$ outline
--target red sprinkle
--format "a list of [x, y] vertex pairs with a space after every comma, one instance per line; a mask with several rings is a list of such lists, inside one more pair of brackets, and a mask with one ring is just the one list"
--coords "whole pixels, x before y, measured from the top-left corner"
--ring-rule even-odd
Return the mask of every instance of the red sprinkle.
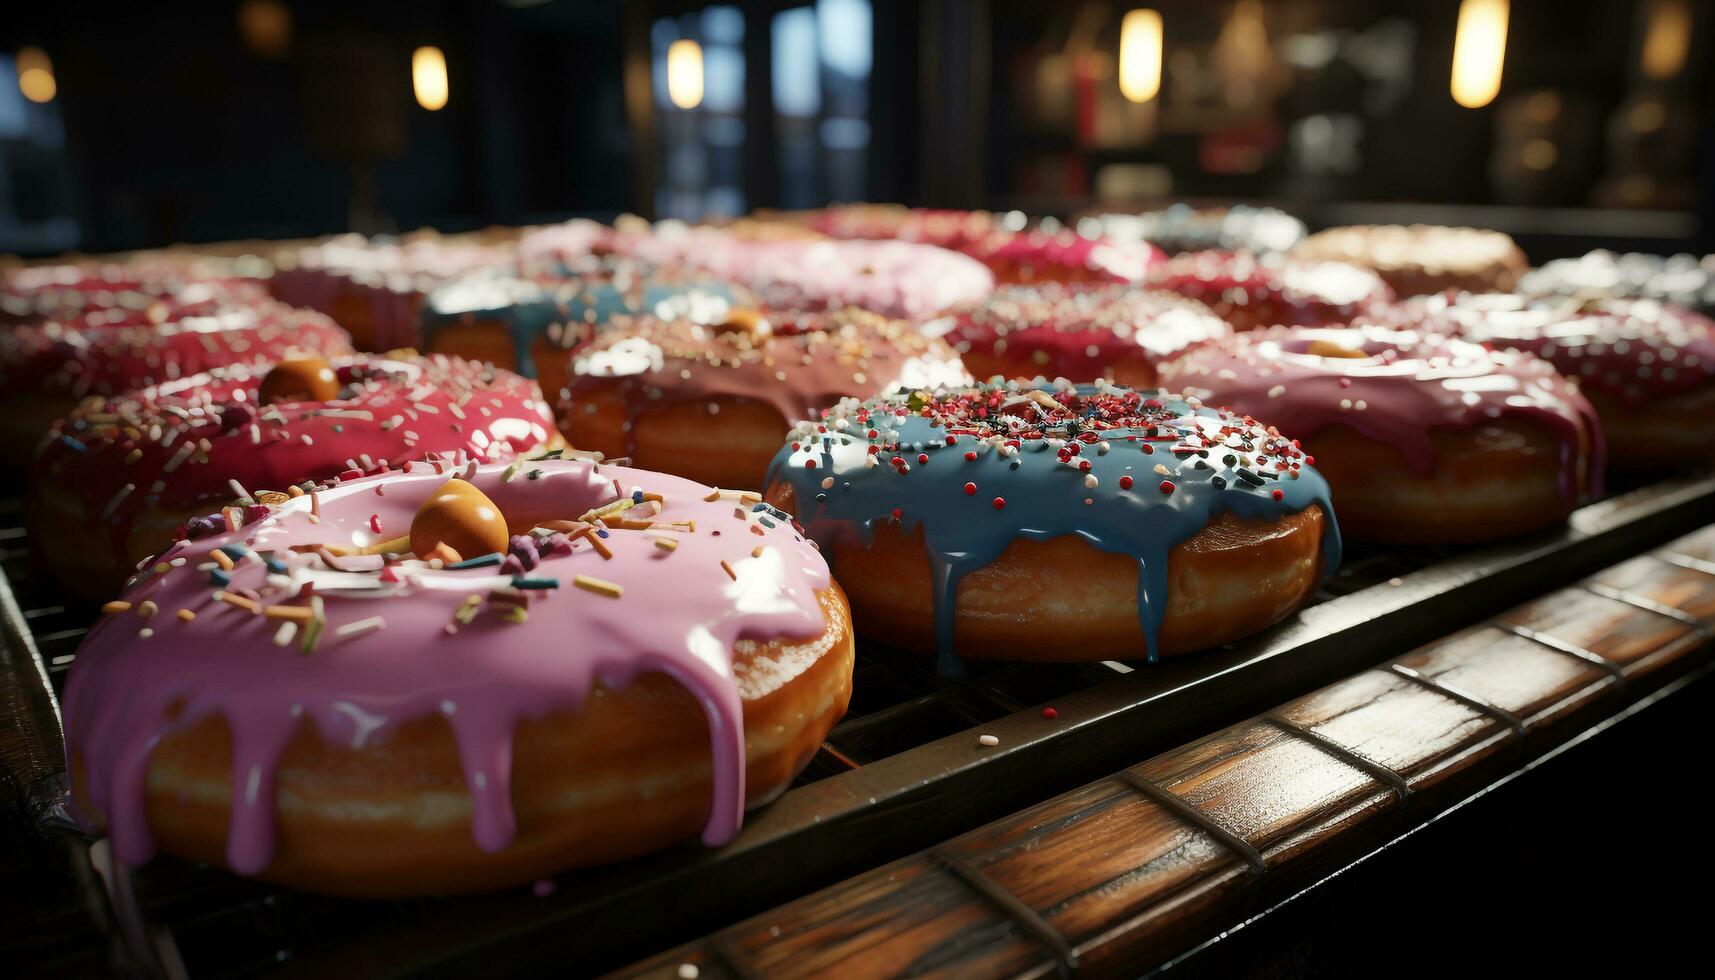
[[817, 466], [817, 461], [813, 458], [805, 460], [804, 467], [807, 469], [814, 470]]
[[1175, 490], [1175, 486], [1171, 481], [1163, 480], [1159, 486], [1160, 492], [1165, 495], [1169, 495]]
[[1121, 489], [1130, 489], [1134, 482], [1132, 477], [1128, 475], [1120, 477], [1118, 484]]
[[1003, 497], [998, 497], [998, 496], [993, 499], [993, 505], [995, 509], [1000, 510], [1006, 506], [1006, 502]]
[[1043, 709], [1042, 714], [1045, 719], [1052, 720], [1056, 719], [1058, 717], [1058, 713], [1056, 709], [1050, 706]]
[[977, 453], [974, 451], [967, 451], [964, 457], [966, 461], [975, 461], [977, 458]]
[[902, 509], [898, 508], [894, 508], [892, 512], [892, 516], [896, 521], [902, 519]]
[[977, 491], [977, 485], [973, 482], [967, 482], [964, 486], [964, 492], [968, 495], [975, 495]]
[[382, 527], [380, 518], [378, 514], [372, 514], [369, 522], [372, 531], [377, 534], [382, 534]]
[[920, 453], [917, 458], [920, 465], [928, 464], [929, 458], [926, 453]]
[[1283, 490], [1276, 488], [1271, 493], [1272, 498], [1277, 501], [1283, 500], [1285, 495]]

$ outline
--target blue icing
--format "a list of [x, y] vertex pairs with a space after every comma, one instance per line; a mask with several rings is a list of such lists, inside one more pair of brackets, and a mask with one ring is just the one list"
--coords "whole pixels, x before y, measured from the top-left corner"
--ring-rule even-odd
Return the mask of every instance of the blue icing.
[[[769, 467], [767, 486], [782, 480], [793, 488], [798, 519], [831, 556], [834, 537], [853, 532], [865, 541], [878, 522], [893, 521], [896, 507], [903, 532], [922, 527], [930, 561], [941, 669], [956, 673], [953, 602], [962, 576], [995, 560], [1015, 537], [1042, 540], [1075, 534], [1100, 550], [1131, 555], [1138, 563], [1138, 611], [1151, 662], [1166, 607], [1168, 553], [1223, 511], [1247, 518], [1273, 519], [1318, 504], [1325, 514], [1324, 575], [1338, 566], [1341, 547], [1326, 482], [1288, 441], [1242, 419], [1171, 395], [1106, 385], [1056, 385], [1009, 383], [932, 393], [901, 393], [863, 403], [847, 399], [821, 423], [802, 423]], [[946, 400], [968, 394], [1000, 403], [985, 419], [948, 415]], [[1042, 395], [1064, 402], [1053, 411], [1043, 411]], [[937, 411], [929, 418], [916, 411], [926, 404]], [[1164, 479], [1174, 484], [1171, 494], [1160, 490]]]
[[[433, 292], [422, 308], [421, 327], [424, 348], [434, 350], [434, 337], [443, 328], [473, 319], [499, 323], [512, 340], [518, 373], [531, 378], [538, 377], [533, 348], [537, 339], [551, 333], [555, 325], [601, 325], [623, 316], [651, 315], [664, 319], [688, 318], [708, 322], [723, 317], [735, 302], [731, 286], [715, 281], [650, 281], [637, 276], [588, 276], [546, 280], [487, 275], [479, 275], [458, 280]], [[556, 336], [557, 345], [568, 348], [584, 338], [583, 332], [573, 329]]]

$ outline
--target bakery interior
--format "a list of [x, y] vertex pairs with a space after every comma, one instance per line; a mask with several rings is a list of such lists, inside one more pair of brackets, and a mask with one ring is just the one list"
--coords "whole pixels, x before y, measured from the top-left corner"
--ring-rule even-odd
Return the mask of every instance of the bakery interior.
[[1707, 904], [1685, 898], [1715, 866], [1682, 832], [1715, 753], [1703, 728], [1715, 697], [1715, 9], [1696, 0], [463, 0], [241, 0], [125, 5], [16, 3], [0, 21], [0, 792], [0, 973], [23, 976], [1324, 976], [1369, 972], [1668, 972], [1691, 957]]

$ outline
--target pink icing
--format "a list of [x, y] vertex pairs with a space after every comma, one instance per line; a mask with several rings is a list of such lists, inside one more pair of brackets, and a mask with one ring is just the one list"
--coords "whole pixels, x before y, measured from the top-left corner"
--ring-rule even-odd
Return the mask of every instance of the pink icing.
[[1236, 324], [1254, 321], [1258, 325], [1322, 325], [1347, 321], [1393, 298], [1390, 288], [1371, 270], [1339, 262], [1307, 262], [1276, 256], [1256, 256], [1243, 252], [1207, 251], [1181, 254], [1150, 268], [1147, 284], [1201, 301]]
[[1376, 314], [1375, 321], [1388, 324], [1420, 325], [1457, 334], [1475, 342], [1536, 353], [1590, 390], [1605, 392], [1633, 407], [1658, 397], [1694, 390], [1715, 383], [1715, 321], [1685, 308], [1648, 299], [1609, 299], [1529, 298], [1507, 294], [1450, 293], [1413, 299]]
[[[1369, 326], [1346, 328], [1279, 327], [1239, 334], [1195, 349], [1161, 368], [1161, 380], [1244, 414], [1267, 420], [1289, 435], [1308, 438], [1327, 427], [1339, 424], [1398, 449], [1414, 472], [1428, 476], [1436, 465], [1431, 429], [1466, 429], [1498, 417], [1527, 418], [1557, 433], [1561, 446], [1562, 493], [1574, 499], [1581, 489], [1599, 493], [1603, 458], [1602, 432], [1593, 409], [1576, 387], [1546, 362], [1526, 353], [1488, 350], [1476, 344], [1418, 332]], [[1318, 341], [1366, 354], [1363, 358], [1319, 356], [1308, 351]], [[1589, 447], [1589, 465], [1579, 466], [1584, 447]]]
[[231, 479], [248, 489], [279, 489], [291, 484], [332, 478], [346, 471], [372, 472], [431, 453], [486, 461], [507, 459], [542, 446], [553, 433], [552, 414], [534, 383], [504, 370], [441, 355], [394, 360], [363, 356], [332, 363], [343, 390], [335, 401], [259, 405], [259, 388], [268, 365], [240, 365], [186, 378], [109, 401], [88, 403], [56, 427], [37, 460], [37, 478], [84, 497], [85, 513], [104, 515], [124, 567], [130, 527], [144, 508], [182, 509], [231, 502]]
[[1038, 374], [1089, 382], [1115, 364], [1140, 359], [1152, 366], [1194, 344], [1231, 333], [1231, 328], [1202, 305], [1163, 291], [1143, 291], [1127, 286], [1083, 286], [1049, 283], [1038, 287], [1004, 286], [985, 302], [960, 308], [953, 313], [954, 324], [946, 337], [960, 355], [975, 350], [1001, 356], [1039, 353], [1047, 359]]
[[[108, 614], [88, 634], [71, 672], [64, 705], [68, 749], [83, 764], [89, 801], [104, 812], [116, 855], [130, 865], [146, 861], [155, 850], [143, 803], [150, 752], [164, 735], [218, 714], [232, 727], [234, 781], [226, 861], [241, 874], [265, 870], [274, 855], [274, 778], [281, 753], [306, 718], [332, 745], [381, 745], [402, 722], [440, 714], [454, 730], [471, 800], [473, 839], [487, 852], [504, 849], [515, 834], [509, 770], [513, 732], [521, 720], [579, 707], [597, 682], [623, 687], [644, 672], [661, 671], [688, 687], [708, 715], [715, 787], [703, 840], [716, 845], [736, 834], [743, 809], [745, 756], [742, 707], [730, 660], [735, 641], [818, 636], [826, 624], [816, 593], [831, 582], [825, 561], [788, 523], [726, 497], [705, 501], [709, 489], [676, 477], [579, 460], [528, 461], [523, 471], [495, 464], [456, 471], [490, 497], [512, 525], [570, 519], [641, 490], [665, 497], [656, 521], [694, 521], [695, 531], [610, 531], [611, 560], [580, 541], [568, 555], [544, 556], [528, 576], [558, 580], [559, 588], [530, 591], [525, 622], [512, 622], [495, 608], [494, 598], [520, 595], [495, 567], [440, 571], [413, 559], [376, 571], [333, 572], [315, 554], [289, 551], [293, 546], [372, 544], [380, 535], [405, 534], [418, 507], [455, 471], [424, 464], [323, 489], [316, 523], [307, 495], [272, 508], [268, 516], [236, 531], [179, 544], [162, 556], [169, 570], [145, 576], [126, 593], [134, 611]], [[214, 599], [206, 555], [223, 544], [250, 548], [231, 572], [227, 592], [254, 597], [262, 604], [303, 604], [313, 593], [325, 604], [325, 628], [312, 652], [273, 641], [279, 623]], [[573, 586], [581, 573], [623, 588], [617, 599]], [[486, 593], [490, 599], [467, 625], [454, 618], [468, 595]], [[287, 569], [272, 575], [256, 552], [271, 552]], [[678, 540], [672, 552], [651, 545], [656, 532]], [[384, 623], [341, 636], [341, 628], [374, 618]], [[145, 621], [134, 610], [147, 600], [160, 609]], [[180, 608], [196, 612], [189, 623], [175, 615]]]

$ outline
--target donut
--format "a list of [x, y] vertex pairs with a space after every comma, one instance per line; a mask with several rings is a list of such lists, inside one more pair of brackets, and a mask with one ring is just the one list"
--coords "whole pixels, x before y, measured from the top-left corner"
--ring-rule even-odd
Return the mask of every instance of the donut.
[[1143, 279], [1149, 266], [1162, 258], [1161, 253], [1144, 241], [1118, 242], [1083, 236], [1063, 227], [1052, 231], [1039, 228], [1020, 232], [1001, 231], [966, 249], [966, 253], [982, 261], [993, 273], [998, 283], [1073, 282], [1134, 283]]
[[884, 644], [937, 654], [943, 671], [958, 672], [958, 658], [1057, 661], [1157, 658], [1230, 642], [1290, 615], [1338, 563], [1340, 545], [1326, 484], [1297, 448], [1258, 423], [1164, 393], [1113, 386], [1007, 382], [844, 401], [816, 421], [799, 424], [771, 466], [765, 500], [797, 517], [840, 575], [858, 623]]
[[942, 341], [922, 336], [906, 324], [853, 308], [829, 314], [796, 314], [738, 309], [719, 325], [646, 317], [613, 326], [573, 352], [568, 385], [561, 398], [559, 425], [570, 445], [717, 486], [759, 489], [769, 464], [793, 421], [807, 418], [844, 397], [873, 395], [899, 387], [967, 382], [969, 378], [955, 353]]
[[551, 413], [535, 384], [503, 370], [440, 355], [292, 357], [268, 366], [243, 364], [214, 370], [112, 398], [89, 400], [54, 428], [35, 462], [27, 517], [32, 540], [53, 543], [43, 550], [49, 568], [66, 588], [88, 599], [107, 600], [143, 559], [167, 549], [181, 524], [198, 534], [225, 525], [231, 514], [222, 506], [254, 495], [244, 488], [280, 488], [311, 481], [358, 477], [398, 462], [432, 455], [453, 462], [503, 460], [559, 444]]
[[827, 208], [812, 217], [809, 224], [812, 229], [833, 238], [855, 240], [893, 240], [910, 241], [956, 251], [967, 251], [988, 240], [1000, 228], [996, 216], [986, 211], [966, 211], [946, 209], [910, 209], [900, 205], [868, 204], [853, 204]]
[[1552, 363], [1563, 375], [1576, 380], [1601, 419], [1611, 462], [1620, 467], [1645, 469], [1704, 464], [1715, 456], [1715, 323], [1694, 311], [1652, 300], [1587, 300], [1468, 293], [1423, 297], [1388, 310], [1377, 319], [1385, 323], [1427, 326], [1491, 346], [1528, 351]]
[[36, 324], [53, 321], [69, 327], [141, 325], [211, 312], [216, 305], [255, 302], [267, 295], [259, 283], [241, 279], [204, 279], [178, 275], [161, 268], [141, 268], [136, 264], [36, 266], [13, 271], [0, 286], [0, 324]]
[[451, 278], [481, 269], [503, 267], [514, 260], [511, 248], [468, 236], [446, 237], [420, 232], [399, 241], [384, 239], [371, 240], [358, 235], [340, 236], [288, 253], [270, 285], [275, 296], [285, 302], [325, 313], [346, 329], [359, 349], [373, 351], [416, 347], [419, 314], [426, 294]]
[[183, 316], [156, 322], [70, 326], [55, 321], [0, 330], [0, 457], [13, 464], [24, 464], [54, 421], [68, 414], [86, 395], [109, 396], [226, 366], [272, 362], [302, 352], [336, 356], [352, 353], [348, 336], [325, 316], [263, 299], [249, 305], [195, 305]]
[[1198, 342], [1232, 333], [1229, 325], [1199, 303], [1162, 291], [1144, 291], [1128, 286], [1082, 286], [1047, 283], [1040, 286], [1002, 286], [988, 300], [951, 311], [952, 326], [945, 336], [973, 374], [979, 378], [1047, 376], [1089, 381], [1100, 378], [1132, 386], [1154, 386], [1157, 364]]
[[558, 271], [593, 255], [610, 253], [613, 249], [614, 229], [589, 219], [574, 219], [560, 224], [533, 228], [520, 235], [517, 244], [519, 264], [526, 270]]
[[1307, 237], [1293, 249], [1294, 256], [1307, 261], [1341, 261], [1372, 269], [1402, 298], [1454, 289], [1474, 291], [1511, 291], [1530, 267], [1527, 257], [1510, 237], [1501, 232], [1466, 227], [1377, 225], [1330, 228]]
[[1350, 537], [1399, 544], [1483, 541], [1515, 536], [1564, 520], [1584, 496], [1600, 494], [1603, 442], [1595, 412], [1576, 387], [1549, 364], [1528, 353], [1488, 350], [1476, 344], [1418, 332], [1366, 326], [1345, 328], [1282, 327], [1244, 333], [1197, 347], [1161, 368], [1162, 382], [1248, 416], [1265, 418], [1301, 443], [1333, 490], [1343, 533]]
[[1715, 311], [1715, 256], [1702, 258], [1686, 254], [1667, 257], [1634, 253], [1620, 254], [1604, 250], [1595, 250], [1580, 257], [1553, 260], [1525, 275], [1521, 280], [1517, 291], [1527, 295], [1604, 299], [1621, 298], [1658, 300], [1690, 308], [1707, 315]]
[[646, 314], [666, 318], [686, 317], [701, 322], [722, 322], [733, 303], [736, 289], [713, 279], [682, 272], [654, 270], [633, 261], [586, 258], [567, 260], [556, 275], [527, 278], [497, 273], [476, 274], [458, 278], [428, 295], [422, 311], [420, 332], [425, 349], [487, 361], [539, 380], [545, 392], [557, 392], [566, 384], [566, 351], [592, 336], [595, 329], [618, 317]]
[[1256, 256], [1243, 252], [1206, 251], [1182, 254], [1152, 266], [1145, 283], [1203, 303], [1239, 331], [1274, 325], [1322, 325], [1345, 322], [1392, 299], [1391, 290], [1372, 271], [1338, 262], [1307, 263], [1282, 256]]
[[1076, 225], [1081, 233], [1089, 237], [1103, 237], [1120, 242], [1147, 242], [1170, 255], [1205, 250], [1245, 251], [1262, 254], [1288, 251], [1306, 235], [1306, 227], [1302, 221], [1276, 208], [1239, 205], [1222, 208], [1196, 209], [1184, 204], [1176, 204], [1166, 209], [1138, 214], [1105, 213], [1080, 220]]
[[[853, 651], [848, 609], [822, 558], [785, 517], [760, 504], [669, 476], [575, 459], [545, 458], [518, 464], [469, 465], [456, 471], [420, 463], [258, 507], [239, 528], [176, 544], [92, 627], [71, 668], [63, 708], [76, 815], [89, 829], [106, 831], [119, 861], [138, 866], [159, 851], [308, 891], [374, 897], [459, 893], [517, 886], [567, 869], [642, 855], [698, 833], [712, 846], [732, 838], [745, 810], [780, 794], [812, 756], [849, 701]], [[465, 554], [448, 541], [479, 548], [504, 540], [504, 552]]]
[[823, 241], [807, 243], [772, 241], [743, 242], [704, 254], [697, 262], [718, 277], [744, 286], [757, 295], [761, 304], [774, 309], [817, 312], [850, 306], [872, 311], [888, 318], [922, 322], [950, 307], [989, 295], [995, 280], [988, 268], [969, 256], [923, 244], [895, 241]]

